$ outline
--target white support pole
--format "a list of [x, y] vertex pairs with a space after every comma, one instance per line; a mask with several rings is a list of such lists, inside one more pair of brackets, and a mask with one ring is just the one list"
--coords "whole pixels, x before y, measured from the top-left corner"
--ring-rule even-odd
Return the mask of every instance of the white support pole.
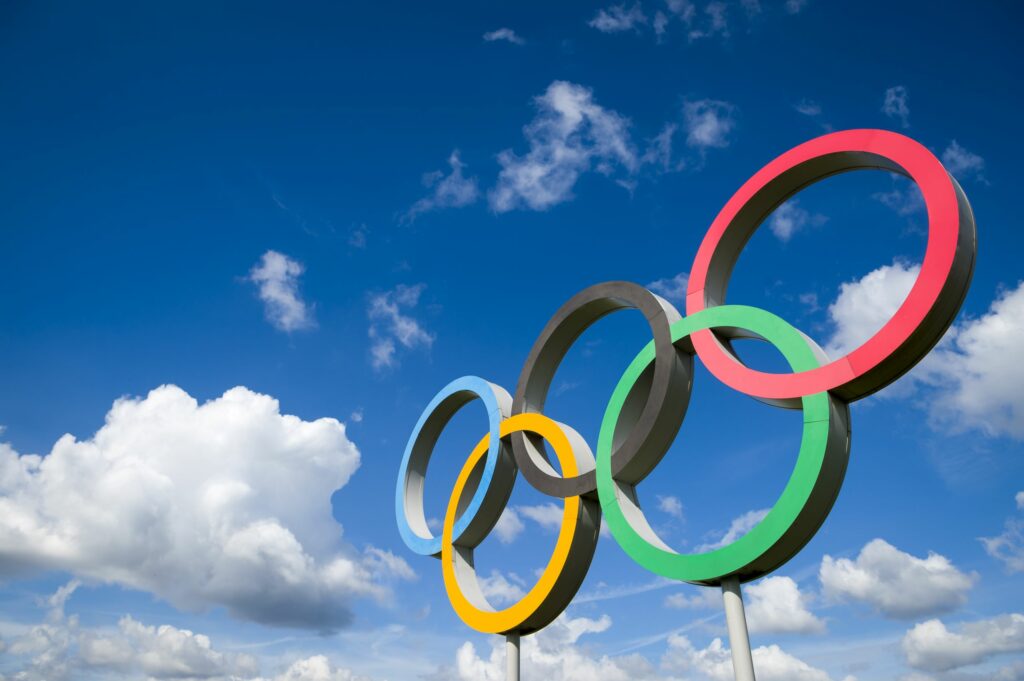
[[755, 681], [755, 677], [742, 596], [739, 581], [735, 576], [723, 580], [721, 584], [735, 677], [736, 681]]
[[520, 681], [520, 635], [518, 631], [506, 633], [506, 681]]

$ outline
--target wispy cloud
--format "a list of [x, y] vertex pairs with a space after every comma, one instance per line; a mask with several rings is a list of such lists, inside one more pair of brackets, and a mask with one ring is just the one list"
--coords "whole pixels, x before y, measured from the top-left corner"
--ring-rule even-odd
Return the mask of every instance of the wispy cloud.
[[681, 303], [685, 302], [688, 279], [688, 272], [681, 272], [670, 278], [663, 278], [649, 283], [646, 287], [671, 302], [677, 303]]
[[250, 271], [248, 279], [258, 287], [259, 298], [263, 301], [266, 319], [278, 330], [289, 332], [316, 327], [312, 312], [312, 308], [303, 301], [299, 293], [299, 277], [305, 271], [302, 264], [277, 251], [268, 250]]
[[635, 30], [648, 23], [648, 17], [644, 14], [639, 1], [627, 9], [625, 4], [615, 5], [599, 10], [595, 16], [588, 22], [589, 26], [605, 33], [611, 33]]
[[521, 156], [508, 149], [497, 155], [501, 169], [496, 185], [488, 194], [491, 209], [498, 213], [519, 209], [542, 211], [572, 198], [574, 187], [581, 174], [593, 169], [610, 176], [620, 167], [631, 173], [638, 167], [638, 159], [630, 137], [628, 119], [598, 104], [589, 88], [564, 81], [554, 81], [536, 101], [538, 114], [523, 130], [530, 150]]
[[985, 181], [984, 175], [985, 163], [982, 157], [961, 146], [954, 138], [943, 152], [941, 158], [943, 163], [948, 171], [960, 180], [973, 179]]
[[488, 42], [505, 41], [517, 45], [524, 45], [526, 41], [511, 28], [503, 27], [496, 30], [488, 32], [483, 34], [483, 39]]
[[793, 235], [809, 226], [820, 226], [827, 221], [827, 217], [818, 213], [813, 214], [800, 206], [797, 199], [791, 199], [776, 208], [769, 218], [769, 227], [773, 234], [782, 242], [788, 242]]
[[908, 103], [909, 99], [908, 89], [905, 86], [899, 85], [887, 89], [884, 96], [882, 111], [885, 115], [891, 118], [895, 118], [900, 121], [903, 128], [910, 127], [909, 120], [910, 112]]
[[803, 115], [813, 117], [821, 115], [822, 111], [822, 107], [818, 102], [805, 98], [796, 103], [793, 108], [799, 113]]
[[687, 145], [703, 153], [712, 148], [727, 148], [730, 143], [730, 135], [735, 127], [734, 111], [735, 106], [725, 101], [708, 99], [685, 102], [683, 109], [684, 119], [687, 135]]
[[412, 286], [400, 285], [389, 291], [370, 295], [367, 315], [371, 323], [367, 332], [371, 340], [370, 357], [371, 364], [376, 371], [397, 366], [397, 353], [399, 346], [409, 349], [420, 347], [430, 349], [436, 337], [424, 329], [419, 322], [407, 312], [415, 308], [426, 285], [421, 283]]
[[464, 177], [463, 170], [468, 166], [461, 162], [459, 151], [454, 149], [448, 160], [450, 171], [447, 175], [441, 170], [434, 171], [423, 176], [423, 185], [433, 190], [429, 195], [417, 201], [402, 217], [402, 222], [411, 223], [421, 214], [443, 208], [462, 207], [474, 203], [480, 196], [476, 177]]

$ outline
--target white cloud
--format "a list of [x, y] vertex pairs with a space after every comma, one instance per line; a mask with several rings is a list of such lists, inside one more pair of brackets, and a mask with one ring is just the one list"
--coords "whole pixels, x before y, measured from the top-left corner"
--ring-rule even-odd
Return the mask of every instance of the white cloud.
[[786, 0], [785, 9], [790, 14], [797, 14], [805, 8], [809, 1], [810, 0]]
[[800, 114], [813, 117], [818, 116], [823, 112], [820, 103], [804, 98], [794, 105], [794, 109]]
[[125, 614], [120, 620], [117, 632], [112, 634], [92, 631], [84, 631], [78, 639], [78, 656], [83, 667], [119, 672], [124, 675], [140, 673], [151, 679], [178, 679], [182, 678], [205, 679], [225, 677], [250, 677], [258, 672], [256, 660], [249, 655], [226, 653], [214, 650], [208, 637], [185, 629], [180, 629], [170, 625], [148, 626]]
[[258, 294], [264, 304], [266, 318], [275, 328], [287, 332], [311, 328], [316, 325], [312, 315], [312, 308], [303, 301], [298, 292], [298, 279], [304, 270], [303, 265], [283, 254], [273, 250], [268, 250], [250, 271], [249, 280], [258, 286]]
[[657, 497], [659, 510], [669, 515], [678, 519], [683, 519], [683, 507], [681, 502], [676, 496], [666, 496], [658, 495]]
[[[1009, 572], [1024, 572], [1024, 517], [1016, 518], [1012, 517], [1006, 520], [1003, 533], [994, 537], [984, 537], [980, 539], [987, 553], [992, 557], [1002, 562]], [[1018, 510], [1024, 510], [1024, 491], [1016, 495], [1015, 499]]]
[[732, 104], [719, 100], [704, 99], [685, 103], [683, 110], [687, 134], [687, 144], [691, 147], [703, 152], [710, 148], [725, 148], [729, 146], [729, 136], [735, 126], [735, 121], [733, 115], [735, 108]]
[[615, 5], [599, 10], [595, 16], [588, 22], [589, 26], [605, 33], [622, 32], [637, 29], [641, 26], [646, 24], [648, 20], [638, 2], [627, 9], [625, 4]]
[[606, 175], [611, 175], [618, 165], [633, 173], [639, 165], [630, 137], [628, 119], [595, 103], [591, 89], [564, 81], [554, 81], [536, 101], [538, 113], [523, 131], [531, 149], [522, 157], [506, 149], [497, 155], [501, 169], [496, 185], [488, 194], [491, 209], [499, 213], [521, 208], [542, 211], [572, 198], [572, 191], [580, 175], [594, 168]]
[[[808, 609], [808, 599], [800, 590], [796, 582], [789, 577], [771, 576], [743, 587], [748, 628], [753, 633], [822, 633], [825, 629], [825, 623]], [[719, 588], [699, 587], [696, 592], [682, 591], [669, 595], [664, 602], [665, 607], [677, 609], [701, 609], [722, 610], [722, 594]]]
[[[952, 327], [930, 354], [909, 374], [914, 388], [931, 389], [927, 403], [932, 426], [939, 430], [957, 433], [976, 428], [993, 437], [1004, 436], [1024, 440], [1024, 393], [1018, 388], [1024, 381], [1024, 363], [1013, 361], [1018, 353], [1019, 340], [1024, 334], [1024, 282], [1020, 282], [1015, 289], [1005, 291], [995, 299], [986, 313], [979, 318], [967, 319]], [[832, 357], [842, 356], [859, 345], [884, 325], [901, 305], [918, 275], [921, 266], [897, 262], [872, 271], [860, 279], [842, 284], [837, 299], [828, 308], [835, 330], [824, 350]]]
[[436, 337], [425, 330], [417, 320], [404, 312], [415, 308], [426, 285], [421, 283], [412, 286], [400, 285], [389, 291], [370, 294], [367, 315], [371, 323], [368, 330], [368, 335], [371, 340], [370, 359], [373, 368], [379, 370], [396, 366], [398, 345], [407, 349], [423, 348], [430, 349]]
[[873, 194], [873, 198], [903, 217], [908, 217], [912, 215], [925, 212], [925, 204], [923, 196], [917, 184], [906, 178], [894, 176], [892, 188], [889, 192], [881, 192]]
[[[723, 605], [723, 598], [720, 589], [713, 587], [706, 587], [696, 586], [690, 589], [668, 595], [663, 603], [665, 607], [676, 609], [693, 609], [697, 610], [714, 609], [721, 609]], [[694, 593], [688, 593], [695, 589]]]
[[[586, 634], [606, 631], [611, 625], [611, 620], [606, 615], [598, 619], [571, 618], [563, 614], [545, 629], [521, 640], [521, 667], [529, 671], [530, 677], [550, 681], [580, 681], [594, 679], [605, 681], [662, 681], [662, 677], [647, 659], [639, 655], [610, 656], [592, 657], [577, 641]], [[485, 658], [478, 654], [474, 645], [468, 641], [457, 650], [454, 668], [450, 674], [438, 675], [439, 678], [467, 681], [505, 681], [505, 656], [503, 640], [493, 640], [489, 656]]]
[[827, 309], [835, 329], [824, 350], [831, 357], [836, 358], [846, 354], [860, 345], [874, 334], [895, 314], [911, 289], [920, 271], [920, 266], [895, 261], [892, 265], [883, 266], [869, 273], [862, 278], [841, 284], [837, 298]]
[[463, 171], [466, 166], [460, 159], [458, 150], [454, 150], [447, 160], [451, 170], [447, 176], [440, 170], [425, 174], [423, 178], [424, 186], [432, 189], [431, 194], [415, 202], [402, 218], [403, 222], [411, 223], [421, 214], [434, 210], [445, 208], [462, 207], [474, 203], [480, 196], [476, 177], [464, 177]]
[[773, 234], [781, 241], [786, 242], [790, 240], [793, 235], [809, 226], [820, 226], [828, 219], [824, 216], [819, 214], [812, 214], [805, 209], [799, 206], [797, 199], [790, 199], [776, 208], [772, 213], [769, 219], [769, 227]]
[[[673, 672], [686, 672], [686, 679], [692, 679], [694, 673], [698, 679], [712, 681], [733, 681], [734, 675], [730, 650], [716, 637], [707, 648], [697, 650], [683, 634], [672, 634], [668, 640], [668, 649], [662, 660], [662, 667]], [[831, 681], [831, 677], [824, 671], [813, 667], [784, 651], [777, 645], [759, 646], [751, 652], [758, 681]], [[845, 681], [854, 681], [849, 676]]]
[[749, 585], [744, 590], [749, 602], [746, 606], [748, 625], [752, 633], [822, 633], [825, 629], [825, 623], [807, 609], [807, 599], [793, 579], [782, 576], [771, 576]]
[[521, 37], [511, 28], [504, 27], [483, 34], [483, 39], [488, 42], [501, 41], [506, 41], [518, 45], [525, 45], [525, 40]]
[[693, 21], [697, 9], [691, 0], [666, 0], [666, 5], [671, 12], [679, 17], [688, 24]]
[[942, 161], [949, 173], [961, 180], [974, 178], [983, 180], [985, 163], [982, 157], [964, 148], [954, 138], [942, 153]]
[[1020, 340], [1024, 335], [1024, 281], [1013, 290], [1005, 292], [994, 301], [987, 313], [976, 319], [969, 319], [956, 326], [951, 335], [951, 347], [940, 353], [931, 368], [932, 374], [939, 374], [941, 383], [931, 407], [933, 423], [949, 430], [979, 429], [991, 436], [1006, 436], [1024, 440], [1024, 392], [1019, 388], [1024, 382], [1024, 362], [1014, 360], [1019, 356]]
[[494, 531], [501, 543], [506, 544], [512, 543], [524, 530], [525, 526], [515, 509], [511, 507], [506, 507], [502, 513], [494, 527]]
[[269, 679], [255, 679], [252, 681], [371, 681], [368, 677], [358, 676], [347, 669], [333, 666], [325, 655], [316, 655], [305, 659], [298, 660], [291, 664], [286, 671]]
[[835, 559], [828, 555], [823, 558], [819, 573], [824, 595], [829, 598], [842, 601], [857, 601], [866, 603], [885, 616], [899, 619], [930, 615], [952, 610], [966, 603], [967, 593], [978, 579], [975, 573], [966, 574], [957, 569], [945, 556], [932, 552], [923, 559], [901, 551], [881, 539], [874, 539], [866, 545], [855, 560], [843, 558]]
[[666, 31], [669, 21], [669, 17], [663, 12], [659, 10], [655, 14], [653, 22], [653, 27], [657, 38], [660, 39]]
[[564, 509], [559, 505], [550, 503], [532, 506], [516, 506], [517, 513], [531, 520], [539, 525], [544, 529], [556, 531], [562, 526]]
[[720, 548], [735, 541], [747, 533], [763, 519], [768, 513], [770, 509], [761, 509], [749, 511], [736, 518], [731, 522], [730, 526], [720, 539], [714, 542], [702, 544], [695, 549], [699, 553], [706, 552]]
[[726, 37], [730, 36], [728, 16], [728, 4], [716, 0], [707, 4], [704, 9], [704, 21], [702, 25], [694, 25], [693, 14], [687, 22], [691, 27], [688, 33], [688, 39], [692, 42], [700, 39], [718, 36]]
[[218, 651], [207, 636], [170, 625], [153, 626], [144, 624], [130, 615], [121, 616], [116, 628], [102, 627], [88, 628], [81, 626], [77, 615], [67, 616], [64, 611], [65, 603], [79, 584], [74, 581], [59, 589], [49, 600], [49, 609], [44, 623], [32, 627], [15, 637], [4, 659], [5, 669], [14, 671], [13, 681], [64, 681], [82, 677], [127, 680], [187, 679], [195, 681], [369, 681], [345, 669], [333, 667], [323, 655], [296, 661], [283, 673], [271, 678], [260, 677], [258, 660], [249, 654]]
[[951, 632], [940, 620], [934, 619], [918, 624], [906, 633], [902, 641], [902, 648], [909, 664], [918, 669], [935, 672], [945, 671], [983, 662], [999, 654], [1012, 653], [1024, 653], [1024, 615], [1016, 613], [988, 619], [965, 623], [959, 627], [959, 632]]
[[488, 577], [478, 577], [478, 582], [484, 595], [492, 605], [500, 607], [512, 604], [522, 599], [526, 594], [524, 580], [514, 573], [510, 573], [507, 577], [497, 569], [493, 569]]
[[903, 128], [909, 128], [909, 117], [910, 113], [908, 104], [909, 96], [906, 87], [899, 85], [887, 89], [885, 93], [882, 111], [887, 117], [899, 119]]
[[688, 280], [688, 272], [681, 272], [672, 277], [660, 279], [647, 284], [647, 288], [668, 300], [677, 303], [681, 303], [685, 302]]
[[648, 146], [640, 160], [644, 164], [652, 164], [660, 167], [662, 173], [681, 169], [685, 166], [682, 160], [672, 165], [672, 141], [678, 126], [674, 123], [666, 123], [659, 134], [649, 141]]
[[0, 443], [0, 573], [8, 577], [39, 569], [63, 570], [85, 578], [150, 592], [180, 608], [197, 611], [220, 606], [238, 618], [276, 625], [334, 629], [350, 620], [349, 601], [358, 597], [388, 598], [389, 590], [368, 565], [377, 564], [340, 542], [341, 529], [333, 517], [330, 496], [349, 481], [361, 461], [358, 450], [346, 435], [344, 425], [330, 417], [309, 421], [281, 413], [277, 400], [239, 386], [202, 405], [177, 386], [161, 386], [142, 398], [116, 400], [95, 436], [81, 441], [68, 434], [59, 439], [47, 456], [23, 455]]

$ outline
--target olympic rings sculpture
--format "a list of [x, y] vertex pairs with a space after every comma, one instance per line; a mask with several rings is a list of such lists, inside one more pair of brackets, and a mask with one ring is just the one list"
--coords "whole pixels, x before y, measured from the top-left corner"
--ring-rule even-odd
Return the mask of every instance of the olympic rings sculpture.
[[[400, 468], [396, 494], [396, 516], [401, 537], [413, 552], [441, 558], [445, 589], [457, 614], [468, 626], [485, 633], [532, 633], [549, 624], [572, 600], [590, 567], [603, 515], [613, 537], [633, 560], [658, 575], [698, 584], [717, 585], [727, 578], [746, 582], [769, 573], [791, 559], [814, 536], [833, 506], [844, 478], [849, 455], [850, 423], [848, 404], [881, 389], [918, 363], [944, 334], [962, 305], [972, 276], [976, 250], [975, 220], [963, 190], [932, 153], [909, 137], [883, 130], [850, 130], [825, 135], [802, 144], [776, 158], [743, 184], [712, 222], [690, 270], [685, 317], [659, 296], [632, 282], [608, 282], [589, 287], [566, 302], [545, 326], [527, 357], [513, 398], [501, 387], [471, 375], [454, 380], [430, 401], [411, 434]], [[884, 169], [907, 176], [919, 186], [928, 212], [928, 242], [920, 274], [902, 305], [880, 330], [842, 358], [831, 359], [809, 338], [775, 314], [757, 308], [724, 303], [730, 277], [740, 253], [753, 232], [775, 208], [804, 187], [834, 174], [861, 169]], [[750, 532], [720, 548], [697, 554], [678, 553], [660, 539], [645, 518], [635, 489], [667, 453], [684, 419], [691, 391], [694, 355], [721, 381], [735, 390], [775, 406], [803, 409], [803, 433], [795, 467], [774, 507]], [[642, 311], [654, 337], [629, 364], [613, 392], [602, 419], [595, 456], [586, 441], [572, 428], [542, 415], [545, 400], [558, 365], [580, 334], [599, 319], [624, 307]], [[474, 569], [473, 552], [498, 522], [519, 472], [536, 490], [564, 501], [562, 523], [552, 556], [536, 583], [519, 602], [496, 610], [485, 598]], [[482, 401], [488, 414], [489, 429], [462, 467], [447, 507], [440, 537], [430, 533], [423, 509], [423, 483], [435, 443], [454, 413], [473, 399]], [[746, 367], [731, 349], [730, 340], [756, 337], [778, 348], [792, 373], [769, 374]], [[548, 462], [544, 441], [557, 458], [561, 475]]]

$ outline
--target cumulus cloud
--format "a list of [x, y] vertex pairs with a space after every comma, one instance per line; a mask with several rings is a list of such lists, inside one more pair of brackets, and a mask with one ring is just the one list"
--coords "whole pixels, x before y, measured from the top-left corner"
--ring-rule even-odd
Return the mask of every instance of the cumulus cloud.
[[940, 672], [980, 663], [998, 655], [1008, 653], [1024, 653], [1024, 615], [1016, 613], [962, 624], [957, 632], [949, 630], [944, 623], [936, 618], [916, 625], [904, 637], [901, 644], [908, 663], [918, 669], [934, 672]]
[[647, 284], [647, 288], [668, 300], [672, 302], [681, 304], [685, 302], [688, 279], [688, 272], [680, 272], [672, 277], [659, 279]]
[[736, 518], [731, 522], [730, 526], [718, 540], [710, 543], [706, 543], [699, 546], [695, 549], [697, 553], [711, 551], [722, 547], [733, 542], [747, 533], [763, 519], [768, 513], [770, 509], [761, 509], [749, 511]]
[[[953, 326], [937, 346], [910, 375], [913, 387], [931, 391], [927, 403], [932, 426], [940, 431], [959, 432], [974, 429], [990, 435], [1024, 439], [1024, 393], [1018, 388], [1024, 381], [1024, 364], [1012, 360], [1017, 356], [1018, 340], [1024, 332], [1024, 282], [1019, 282], [1015, 288], [1004, 291], [995, 299], [986, 313], [976, 318], [969, 318]], [[860, 279], [842, 284], [837, 299], [828, 308], [835, 330], [825, 349], [830, 356], [837, 357], [857, 347], [888, 321], [905, 299], [918, 275], [920, 265], [897, 262], [872, 271]]]
[[81, 627], [77, 616], [65, 615], [65, 604], [79, 585], [76, 580], [58, 589], [48, 600], [49, 607], [44, 623], [33, 626], [13, 640], [7, 652], [7, 661], [17, 671], [13, 679], [56, 681], [73, 678], [81, 671], [104, 673], [104, 677], [137, 678], [140, 673], [149, 679], [195, 679], [250, 678], [258, 672], [256, 660], [249, 655], [220, 652], [214, 649], [208, 637], [168, 625], [147, 626], [128, 615], [122, 616], [115, 630], [89, 629]]
[[[717, 637], [705, 649], [698, 649], [682, 634], [672, 634], [668, 640], [668, 647], [661, 664], [664, 669], [674, 672], [685, 672], [687, 679], [695, 678], [710, 681], [733, 681], [734, 675], [731, 652]], [[759, 681], [832, 681], [829, 674], [787, 653], [776, 645], [756, 647], [752, 652], [754, 666]], [[851, 676], [844, 681], [854, 681]]]
[[703, 99], [684, 103], [683, 112], [687, 135], [687, 145], [703, 153], [710, 148], [727, 148], [730, 143], [729, 137], [735, 126], [734, 114], [735, 108], [732, 104], [721, 100]]
[[749, 602], [745, 608], [751, 633], [821, 633], [825, 631], [825, 623], [808, 609], [806, 596], [802, 593], [794, 580], [784, 576], [771, 576], [749, 585], [744, 590]]
[[[1002, 562], [1009, 572], [1024, 572], [1024, 517], [1011, 517], [1005, 522], [1004, 531], [998, 536], [980, 538], [986, 552], [992, 557]], [[1019, 492], [1015, 498], [1018, 510], [1024, 510], [1024, 492]]]
[[1006, 291], [997, 297], [985, 314], [975, 319], [968, 319], [954, 327], [948, 337], [948, 344], [937, 349], [935, 361], [929, 364], [929, 379], [938, 385], [931, 406], [932, 421], [937, 427], [955, 432], [976, 428], [991, 436], [1008, 436], [1019, 440], [1024, 438], [1024, 392], [1019, 388], [1024, 382], [1024, 363], [1013, 359], [1019, 355], [1020, 339], [1024, 333], [1024, 282], [1020, 282], [1015, 289]]
[[[277, 400], [239, 386], [203, 404], [174, 385], [156, 388], [143, 398], [117, 399], [102, 426], [89, 440], [63, 435], [46, 456], [23, 455], [0, 443], [0, 576], [13, 577], [34, 570], [63, 570], [84, 578], [150, 592], [179, 608], [196, 611], [222, 606], [234, 617], [268, 624], [329, 630], [348, 624], [353, 597], [388, 598], [379, 553], [360, 554], [340, 541], [341, 529], [332, 515], [330, 495], [347, 483], [361, 462], [358, 449], [346, 436], [344, 425], [331, 417], [308, 421], [281, 412]], [[404, 577], [401, 558], [393, 557], [394, 576]]]
[[170, 625], [149, 626], [129, 615], [122, 616], [115, 627], [82, 627], [76, 615], [65, 615], [65, 603], [78, 586], [77, 581], [73, 581], [48, 598], [49, 609], [44, 623], [33, 626], [14, 638], [4, 661], [5, 668], [14, 672], [12, 679], [19, 681], [67, 681], [81, 677], [127, 680], [188, 679], [194, 681], [368, 681], [343, 668], [333, 667], [323, 655], [295, 661], [285, 672], [271, 678], [260, 677], [258, 660], [251, 655], [217, 650], [208, 636]]
[[824, 595], [828, 598], [840, 601], [854, 601], [868, 604], [886, 617], [902, 619], [935, 614], [955, 609], [966, 602], [968, 592], [977, 580], [976, 573], [966, 574], [957, 569], [945, 556], [932, 552], [924, 559], [900, 551], [880, 538], [866, 544], [856, 559], [824, 557], [819, 572]]
[[948, 172], [961, 180], [970, 179], [977, 179], [984, 180], [984, 171], [985, 163], [982, 157], [964, 148], [954, 138], [942, 153], [941, 159]]
[[625, 3], [611, 6], [599, 10], [595, 16], [588, 22], [589, 26], [605, 33], [613, 33], [639, 29], [639, 27], [646, 24], [648, 20], [638, 2], [627, 9]]
[[887, 117], [899, 119], [903, 128], [908, 128], [910, 111], [908, 105], [909, 95], [906, 87], [899, 85], [887, 89], [884, 96], [882, 111]]
[[449, 157], [450, 172], [446, 175], [440, 170], [425, 174], [422, 179], [424, 186], [432, 190], [430, 194], [414, 203], [402, 218], [402, 222], [411, 223], [421, 214], [443, 208], [462, 207], [474, 203], [480, 196], [476, 177], [465, 177], [463, 171], [467, 166], [461, 162], [458, 150], [454, 150]]
[[631, 173], [638, 167], [637, 155], [630, 138], [628, 119], [597, 104], [589, 88], [563, 81], [552, 82], [544, 94], [536, 98], [537, 115], [523, 130], [530, 149], [521, 157], [508, 148], [497, 155], [501, 169], [496, 185], [488, 194], [491, 209], [498, 213], [521, 209], [542, 211], [572, 198], [573, 189], [580, 175], [593, 169], [610, 176], [619, 166]]
[[312, 312], [312, 308], [305, 303], [298, 292], [298, 280], [304, 269], [302, 264], [286, 255], [269, 249], [249, 272], [249, 280], [257, 286], [259, 298], [263, 301], [266, 319], [277, 329], [288, 332], [311, 328], [316, 325]]
[[[537, 634], [521, 639], [521, 666], [529, 671], [532, 677], [549, 681], [578, 681], [584, 679], [600, 679], [604, 681], [662, 681], [662, 677], [647, 659], [639, 655], [591, 657], [577, 641], [586, 634], [604, 632], [611, 626], [611, 619], [605, 615], [597, 619], [572, 618], [564, 614]], [[479, 654], [471, 642], [464, 643], [456, 652], [454, 669], [448, 674], [439, 674], [438, 678], [466, 681], [503, 681], [505, 677], [505, 661], [504, 642], [497, 640], [492, 643], [490, 653], [485, 657]]]
[[416, 308], [426, 284], [421, 283], [412, 286], [400, 285], [391, 290], [370, 295], [367, 312], [370, 323], [368, 335], [371, 340], [370, 357], [371, 364], [376, 371], [397, 366], [397, 353], [399, 346], [407, 349], [424, 348], [429, 350], [435, 339], [434, 335], [426, 331], [418, 321], [406, 312]]
[[525, 40], [521, 37], [511, 28], [503, 27], [483, 34], [483, 39], [488, 42], [501, 41], [506, 41], [518, 45], [525, 45]]
[[[803, 594], [794, 580], [783, 576], [771, 576], [745, 586], [743, 590], [748, 627], [752, 633], [821, 633], [825, 631], [825, 623], [808, 609], [808, 597]], [[663, 604], [667, 607], [677, 609], [721, 610], [722, 606], [722, 594], [718, 588], [699, 587], [696, 592], [682, 591], [669, 595]]]
[[842, 356], [856, 348], [873, 335], [895, 314], [911, 289], [920, 271], [919, 265], [896, 261], [891, 265], [883, 266], [869, 273], [862, 278], [841, 284], [837, 298], [828, 308], [829, 317], [834, 325], [834, 331], [825, 348], [827, 354], [833, 358]]
[[820, 226], [828, 219], [824, 216], [819, 214], [812, 214], [800, 206], [797, 199], [790, 199], [776, 208], [769, 218], [769, 227], [773, 234], [781, 241], [786, 242], [790, 240], [793, 235], [809, 226]]
[[82, 665], [89, 668], [115, 671], [125, 675], [140, 673], [152, 679], [176, 679], [183, 678], [206, 679], [222, 677], [252, 677], [258, 670], [256, 660], [249, 655], [226, 653], [215, 650], [207, 636], [169, 625], [148, 626], [125, 614], [120, 620], [117, 632], [112, 634], [92, 631], [83, 631], [78, 640], [78, 654]]

